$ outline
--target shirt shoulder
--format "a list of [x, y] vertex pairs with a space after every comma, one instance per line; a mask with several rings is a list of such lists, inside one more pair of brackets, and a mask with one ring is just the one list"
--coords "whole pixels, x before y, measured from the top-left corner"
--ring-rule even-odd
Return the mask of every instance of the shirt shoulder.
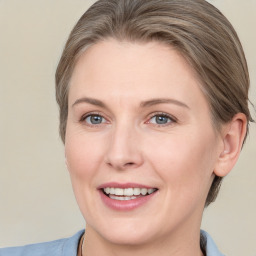
[[71, 237], [57, 240], [48, 242], [34, 244], [22, 246], [5, 248], [0, 249], [0, 256], [76, 256], [77, 254], [77, 249], [79, 241], [85, 230], [81, 230]]
[[202, 230], [201, 231], [201, 247], [203, 247], [206, 253], [206, 256], [226, 256], [220, 252], [210, 235], [206, 232]]
[[[71, 237], [48, 242], [41, 243], [15, 247], [4, 248], [0, 249], [0, 256], [77, 256], [77, 249], [80, 239], [84, 232], [84, 230], [81, 230]], [[216, 245], [208, 233], [202, 230], [201, 231], [202, 246], [204, 247], [207, 256], [225, 256], [218, 249]]]

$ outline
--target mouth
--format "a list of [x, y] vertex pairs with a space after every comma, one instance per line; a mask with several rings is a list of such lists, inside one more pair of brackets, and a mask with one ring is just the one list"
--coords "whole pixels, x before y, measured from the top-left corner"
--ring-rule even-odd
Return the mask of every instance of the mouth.
[[133, 200], [137, 199], [141, 197], [145, 197], [150, 195], [158, 190], [157, 188], [146, 188], [132, 187], [124, 188], [110, 187], [106, 187], [101, 189], [104, 195], [105, 195], [114, 200], [124, 201], [127, 200]]
[[155, 198], [158, 193], [159, 189], [157, 188], [150, 187], [139, 184], [131, 183], [122, 184], [113, 182], [99, 186], [98, 190], [104, 205], [113, 210], [122, 211], [128, 211], [133, 210], [147, 204]]

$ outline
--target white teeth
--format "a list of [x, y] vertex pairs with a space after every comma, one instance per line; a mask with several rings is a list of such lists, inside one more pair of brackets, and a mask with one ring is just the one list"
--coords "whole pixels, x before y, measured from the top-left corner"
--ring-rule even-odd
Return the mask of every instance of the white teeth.
[[152, 187], [152, 189], [148, 189], [147, 193], [150, 194], [154, 192], [155, 191]]
[[[144, 195], [142, 196], [144, 196], [148, 194], [151, 194], [157, 190], [153, 188], [148, 189], [146, 188], [124, 188], [126, 189], [118, 188], [107, 187], [103, 189], [105, 193], [110, 195], [111, 198], [115, 196], [113, 196], [111, 195], [119, 196], [118, 199], [119, 200], [130, 200], [132, 196]], [[120, 199], [120, 196], [123, 196], [122, 199]], [[130, 199], [125, 199], [128, 198]], [[114, 199], [116, 198], [112, 198]], [[133, 197], [132, 199], [134, 199]]]
[[148, 194], [147, 193], [147, 189], [146, 188], [142, 188], [141, 190], [141, 194], [144, 195]]
[[133, 194], [133, 188], [127, 188], [125, 189], [124, 190], [124, 195], [127, 196], [132, 196]]
[[132, 200], [137, 198], [133, 196], [131, 197], [127, 197], [129, 196], [123, 197], [110, 195], [108, 196], [112, 199], [119, 200], [123, 201], [121, 200]]
[[115, 193], [113, 194], [118, 195], [120, 196], [125, 194], [124, 193], [123, 189], [117, 188], [115, 188]]
[[140, 189], [138, 188], [134, 188], [133, 190], [133, 194], [136, 195], [140, 195]]

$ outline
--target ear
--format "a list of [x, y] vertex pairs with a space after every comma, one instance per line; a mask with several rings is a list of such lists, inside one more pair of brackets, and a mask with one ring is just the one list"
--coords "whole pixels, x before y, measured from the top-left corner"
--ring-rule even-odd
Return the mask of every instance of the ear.
[[214, 170], [215, 175], [220, 176], [218, 177], [223, 177], [225, 176], [230, 172], [237, 161], [241, 151], [247, 128], [247, 120], [246, 116], [242, 113], [237, 113], [230, 122], [223, 127], [221, 135], [223, 144], [222, 152], [220, 154]]

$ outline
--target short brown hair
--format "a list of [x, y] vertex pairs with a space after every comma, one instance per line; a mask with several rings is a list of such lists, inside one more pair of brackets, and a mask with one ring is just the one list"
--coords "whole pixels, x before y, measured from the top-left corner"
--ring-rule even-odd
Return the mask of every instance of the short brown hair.
[[[248, 106], [249, 75], [246, 61], [240, 41], [234, 29], [230, 23], [219, 10], [209, 3], [203, 0], [99, 0], [88, 9], [80, 19], [71, 32], [58, 65], [56, 73], [56, 97], [60, 111], [60, 134], [64, 144], [68, 112], [68, 99], [69, 83], [73, 70], [78, 59], [85, 50], [92, 45], [107, 38], [114, 38], [120, 41], [124, 40], [135, 42], [159, 41], [173, 47], [183, 55], [196, 72], [202, 84], [201, 88], [208, 101], [211, 110], [213, 125], [218, 131], [222, 124], [229, 122], [235, 114], [240, 112], [245, 114], [249, 123], [252, 119]], [[209, 191], [206, 203], [208, 205], [215, 200], [221, 183], [222, 178], [216, 176]]]

